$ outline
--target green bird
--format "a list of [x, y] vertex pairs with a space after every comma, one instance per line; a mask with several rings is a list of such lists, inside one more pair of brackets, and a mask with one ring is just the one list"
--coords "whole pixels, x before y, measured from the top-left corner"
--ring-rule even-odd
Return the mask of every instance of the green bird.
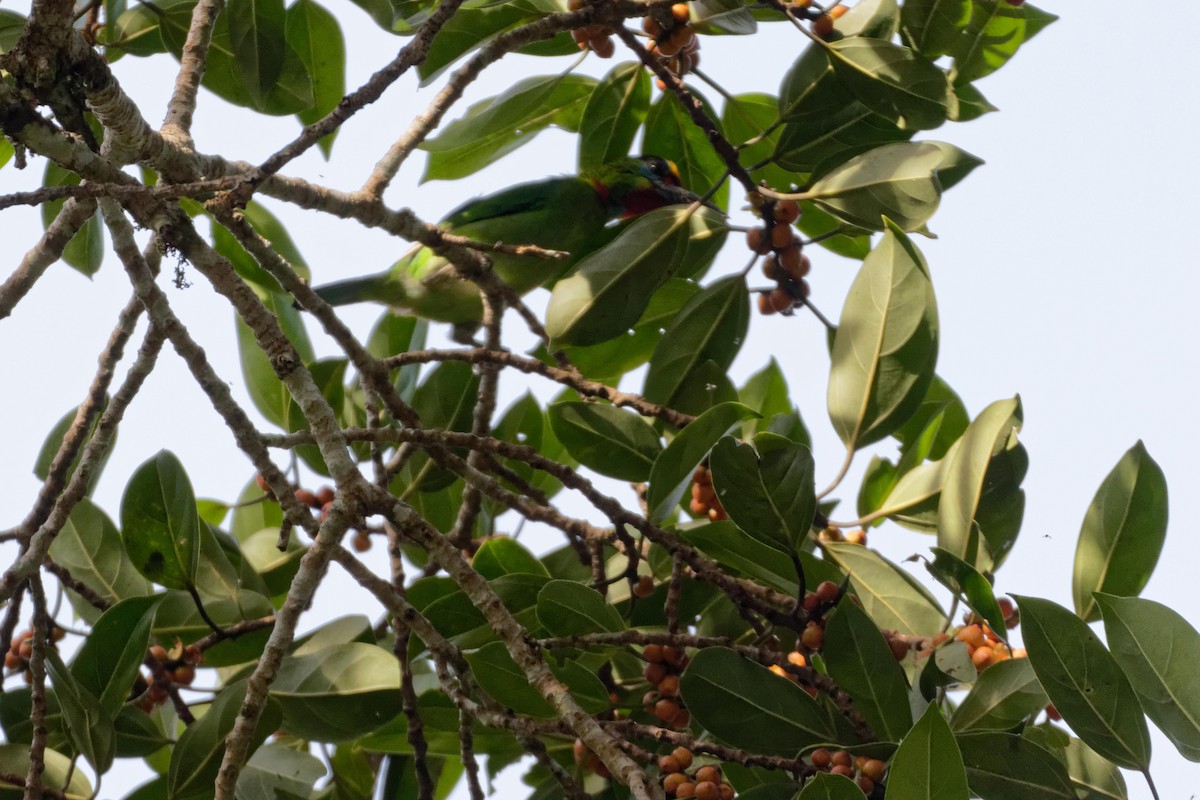
[[[615, 238], [618, 228], [608, 223], [634, 218], [662, 206], [691, 203], [700, 198], [681, 187], [678, 169], [671, 161], [653, 155], [624, 158], [575, 176], [562, 176], [521, 184], [465, 203], [441, 221], [443, 229], [484, 243], [527, 244], [570, 253], [566, 261], [496, 252], [489, 253], [495, 273], [520, 294], [561, 278], [579, 259]], [[465, 331], [477, 326], [483, 312], [478, 286], [457, 276], [447, 259], [418, 244], [386, 271], [315, 287], [315, 293], [334, 306], [369, 301], [385, 303], [397, 311], [456, 325]]]

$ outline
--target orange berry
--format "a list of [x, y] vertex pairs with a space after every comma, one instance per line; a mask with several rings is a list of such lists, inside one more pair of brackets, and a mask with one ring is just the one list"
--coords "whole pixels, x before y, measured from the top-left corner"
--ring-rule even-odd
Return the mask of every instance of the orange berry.
[[830, 603], [834, 601], [840, 593], [840, 589], [837, 583], [830, 581], [822, 581], [817, 587], [815, 591], [818, 600], [823, 604]]
[[674, 749], [671, 754], [680, 764], [682, 769], [686, 769], [690, 767], [693, 761], [693, 754], [691, 750], [681, 746]]
[[320, 507], [321, 504], [318, 502], [317, 497], [314, 493], [306, 489], [301, 488], [294, 491], [294, 495], [297, 500], [305, 505], [312, 507]]
[[147, 696], [151, 703], [155, 705], [160, 705], [166, 702], [169, 696], [169, 692], [164, 684], [152, 683], [147, 690]]
[[842, 750], [840, 751], [835, 751], [831, 757], [831, 763], [835, 766], [841, 766], [852, 767], [853, 763], [853, 756], [847, 751]]
[[878, 759], [867, 759], [861, 769], [862, 774], [870, 778], [874, 781], [879, 781], [884, 775], [886, 771], [886, 763]]
[[875, 782], [870, 778], [864, 775], [860, 775], [856, 780], [856, 783], [863, 793], [869, 796], [873, 791], [875, 787]]
[[812, 33], [821, 38], [828, 38], [834, 31], [834, 20], [828, 13], [822, 13], [812, 22]]
[[985, 645], [975, 648], [971, 655], [971, 659], [973, 664], [977, 669], [981, 670], [988, 666], [994, 654], [993, 648]]
[[370, 536], [360, 531], [356, 532], [352, 540], [352, 547], [356, 553], [364, 553], [370, 550], [372, 545]]
[[642, 27], [643, 31], [649, 36], [653, 37], [657, 37], [662, 34], [663, 30], [662, 26], [657, 20], [650, 16], [643, 17]]
[[681, 709], [678, 703], [674, 700], [667, 698], [662, 698], [656, 702], [654, 709], [654, 715], [664, 722], [671, 723]]
[[718, 786], [715, 782], [709, 781], [697, 781], [694, 797], [698, 800], [719, 800], [720, 795]]
[[782, 312], [791, 309], [794, 303], [794, 299], [786, 289], [781, 288], [777, 288], [768, 293], [771, 307], [777, 311]]
[[696, 35], [694, 30], [689, 25], [683, 25], [672, 31], [669, 37], [669, 42], [676, 46], [679, 51], [683, 51], [695, 48]]
[[615, 53], [615, 44], [609, 35], [591, 40], [591, 47], [598, 57], [605, 59], [611, 58]]
[[636, 596], [644, 598], [653, 594], [655, 587], [653, 578], [648, 575], [639, 575], [633, 590], [633, 592]]
[[719, 782], [721, 777], [719, 769], [711, 765], [706, 765], [696, 770], [694, 777], [697, 782]]
[[687, 658], [686, 653], [683, 649], [670, 646], [663, 647], [663, 660], [668, 664], [677, 668], [682, 667], [686, 662]]
[[661, 774], [668, 775], [681, 772], [682, 767], [676, 759], [670, 755], [665, 755], [658, 758], [658, 767]]
[[982, 628], [978, 625], [968, 625], [959, 629], [954, 638], [965, 643], [972, 648], [976, 648], [984, 645], [986, 640]]
[[844, 765], [834, 765], [829, 770], [830, 774], [837, 775], [841, 775], [850, 778], [854, 778], [855, 773], [853, 767]]
[[691, 798], [695, 796], [696, 783], [690, 781], [686, 781], [678, 785], [675, 790], [675, 797], [680, 799]]
[[760, 314], [766, 316], [777, 313], [770, 294], [765, 292], [757, 295], [757, 306]]
[[1018, 648], [1012, 651], [1012, 658], [1023, 658], [1027, 657], [1027, 652], [1025, 648]]
[[777, 202], [774, 209], [774, 218], [777, 223], [787, 225], [794, 223], [800, 217], [800, 208], [798, 204], [795, 200], [785, 199]]
[[643, 672], [644, 676], [648, 682], [657, 685], [668, 675], [668, 669], [667, 665], [661, 662], [654, 662], [647, 665]]
[[663, 678], [658, 684], [658, 689], [661, 695], [668, 697], [674, 697], [678, 695], [679, 689], [679, 679], [678, 675], [671, 674]]
[[823, 643], [824, 632], [822, 627], [814, 622], [810, 622], [806, 627], [801, 637], [801, 641], [804, 646], [811, 650], [819, 650]]
[[[865, 530], [857, 529], [844, 533], [844, 539], [847, 543], [861, 545], [866, 545], [867, 537]], [[802, 276], [807, 275], [812, 265], [806, 257], [802, 257]]]
[[4, 664], [7, 669], [16, 669], [22, 662], [18, 655], [10, 650], [5, 653]]
[[[800, 242], [795, 242], [778, 252], [773, 259], [777, 259], [778, 267], [787, 275], [797, 280], [803, 277], [805, 273], [799, 272], [803, 260], [808, 260], [802, 255]], [[764, 274], [766, 274], [766, 268], [764, 264]], [[776, 276], [776, 280], [783, 276]]]
[[316, 496], [318, 501], [321, 506], [331, 502], [335, 499], [335, 492], [333, 488], [328, 486], [323, 486], [317, 491]]
[[659, 644], [648, 644], [643, 648], [642, 657], [647, 661], [653, 663], [664, 662], [663, 650], [663, 646]]
[[682, 772], [676, 771], [666, 775], [663, 781], [663, 788], [668, 793], [676, 793], [679, 786], [690, 781], [687, 775]]
[[167, 661], [169, 657], [166, 649], [160, 645], [156, 644], [149, 647], [149, 653], [156, 661], [161, 662]]
[[20, 642], [18, 646], [17, 654], [20, 659], [27, 662], [31, 659], [33, 650], [32, 641], [29, 639], [25, 639]]
[[839, 3], [830, 8], [828, 14], [835, 20], [844, 15], [850, 9], [846, 6]]
[[687, 2], [681, 2], [671, 6], [671, 13], [674, 20], [678, 25], [686, 25], [690, 20], [690, 10]]
[[183, 664], [176, 667], [171, 674], [173, 682], [180, 685], [190, 685], [194, 680], [196, 672], [194, 667], [188, 664]]
[[670, 725], [678, 729], [685, 729], [689, 727], [691, 719], [690, 714], [686, 709], [681, 708], [669, 722]]
[[787, 654], [787, 661], [792, 664], [799, 667], [805, 667], [807, 663], [805, 656], [798, 651], [792, 651]]
[[719, 800], [733, 800], [735, 795], [735, 791], [731, 784], [726, 783], [722, 783], [718, 785], [719, 791]]
[[802, 604], [805, 611], [811, 614], [818, 610], [820, 603], [815, 593], [810, 591], [805, 594]]
[[909, 651], [909, 644], [902, 639], [889, 639], [888, 643], [894, 658], [898, 661], [902, 661], [907, 656]]

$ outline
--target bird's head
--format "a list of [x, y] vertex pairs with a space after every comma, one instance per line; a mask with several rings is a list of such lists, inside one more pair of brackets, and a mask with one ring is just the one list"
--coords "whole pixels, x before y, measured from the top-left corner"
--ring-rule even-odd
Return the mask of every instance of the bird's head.
[[590, 173], [588, 177], [596, 189], [606, 200], [614, 217], [620, 219], [630, 219], [664, 206], [679, 204], [689, 204], [700, 200], [698, 196], [682, 187], [678, 167], [669, 160], [654, 155], [642, 155], [611, 162]]

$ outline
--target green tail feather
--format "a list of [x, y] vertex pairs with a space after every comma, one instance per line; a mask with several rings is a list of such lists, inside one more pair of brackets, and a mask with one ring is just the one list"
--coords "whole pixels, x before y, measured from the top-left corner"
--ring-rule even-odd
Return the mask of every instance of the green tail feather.
[[380, 302], [392, 306], [404, 306], [408, 295], [403, 282], [388, 271], [371, 275], [357, 277], [331, 283], [313, 288], [316, 294], [331, 305], [337, 306], [363, 302]]

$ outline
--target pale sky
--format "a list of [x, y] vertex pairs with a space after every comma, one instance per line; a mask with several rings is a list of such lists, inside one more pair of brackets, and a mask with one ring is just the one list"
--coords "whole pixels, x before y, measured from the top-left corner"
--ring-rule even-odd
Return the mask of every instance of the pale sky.
[[[1074, 541], [1098, 483], [1139, 437], [1166, 473], [1171, 493], [1171, 524], [1159, 566], [1142, 596], [1167, 604], [1200, 627], [1194, 587], [1196, 555], [1183, 502], [1194, 474], [1200, 428], [1195, 411], [1200, 258], [1188, 232], [1196, 228], [1195, 85], [1200, 52], [1169, 32], [1199, 29], [1200, 9], [1190, 3], [1156, 11], [1105, 1], [1045, 8], [1061, 16], [1002, 70], [977, 84], [1000, 112], [966, 124], [949, 124], [920, 138], [946, 140], [984, 159], [986, 164], [949, 192], [929, 225], [939, 240], [916, 239], [930, 266], [939, 303], [941, 338], [938, 372], [959, 392], [973, 416], [994, 400], [1021, 393], [1026, 417], [1021, 437], [1029, 452], [1023, 536], [995, 582], [997, 591], [1046, 597], [1069, 607]], [[0, 476], [6, 501], [0, 529], [19, 523], [38, 489], [31, 468], [46, 432], [87, 390], [99, 351], [130, 291], [117, 260], [110, 254], [92, 282], [57, 264], [0, 327], [0, 362], [9, 388], [0, 398], [0, 417], [7, 422]], [[163, 447], [179, 455], [199, 496], [232, 500], [254, 473], [173, 353], [167, 349], [131, 410], [94, 498], [113, 517], [131, 470]], [[828, 362], [822, 329], [803, 312], [792, 319], [754, 317], [749, 341], [732, 369], [738, 381], [777, 357], [814, 438], [818, 484], [823, 486], [839, 467], [842, 450], [824, 412]], [[498, 164], [466, 180], [416, 186], [424, 155], [409, 159], [387, 198], [433, 221], [465, 199], [512, 183], [575, 170], [575, 138], [552, 130]], [[358, 187], [377, 158], [437, 89], [425, 87], [414, 101], [415, 76], [409, 76], [341, 131], [329, 164], [312, 151], [286, 172], [345, 189]], [[380, 270], [407, 246], [328, 217], [298, 216], [273, 201], [319, 281]], [[754, 37], [702, 37], [703, 68], [733, 92], [778, 90], [778, 82], [806, 40], [781, 23]], [[203, 90], [194, 131], [199, 150], [258, 162], [296, 135], [294, 118], [266, 118], [229, 106]], [[166, 291], [224, 379], [244, 399], [231, 311], [193, 271], [193, 288]], [[348, 34], [350, 88], [390, 59], [402, 42], [381, 32], [350, 2], [328, 0]], [[150, 60], [126, 58], [114, 65], [115, 73], [155, 126], [161, 120], [176, 63], [167, 56]], [[1190, 797], [1200, 772], [1152, 727], [1152, 771], [1163, 799]], [[835, 319], [857, 264], [813, 249], [813, 301]], [[511, 56], [473, 85], [458, 112], [526, 75], [557, 73], [567, 62]], [[29, 208], [3, 211], [0, 272], [7, 275], [41, 232], [40, 216]], [[365, 597], [340, 586], [323, 590], [301, 627], [364, 608]], [[871, 533], [871, 544], [896, 561], [929, 547], [933, 540], [888, 525]], [[0, 170], [0, 192], [37, 187], [44, 163], [33, 158], [27, 171]], [[145, 778], [140, 762], [123, 761], [104, 779], [107, 797]], [[735, 235], [709, 276], [728, 273], [744, 263], [746, 252]], [[851, 505], [870, 452], [860, 454], [841, 494]], [[347, 313], [365, 335], [379, 309], [359, 308]], [[1141, 776], [1126, 774], [1131, 798], [1150, 797]], [[502, 405], [525, 391], [527, 379], [508, 381]], [[592, 58], [581, 70], [600, 75], [614, 64]], [[732, 202], [735, 223], [752, 223]], [[890, 455], [894, 446], [884, 441], [871, 451]], [[383, 570], [380, 547], [368, 559]], [[545, 398], [555, 386], [536, 386]], [[318, 339], [319, 353], [334, 353]]]

